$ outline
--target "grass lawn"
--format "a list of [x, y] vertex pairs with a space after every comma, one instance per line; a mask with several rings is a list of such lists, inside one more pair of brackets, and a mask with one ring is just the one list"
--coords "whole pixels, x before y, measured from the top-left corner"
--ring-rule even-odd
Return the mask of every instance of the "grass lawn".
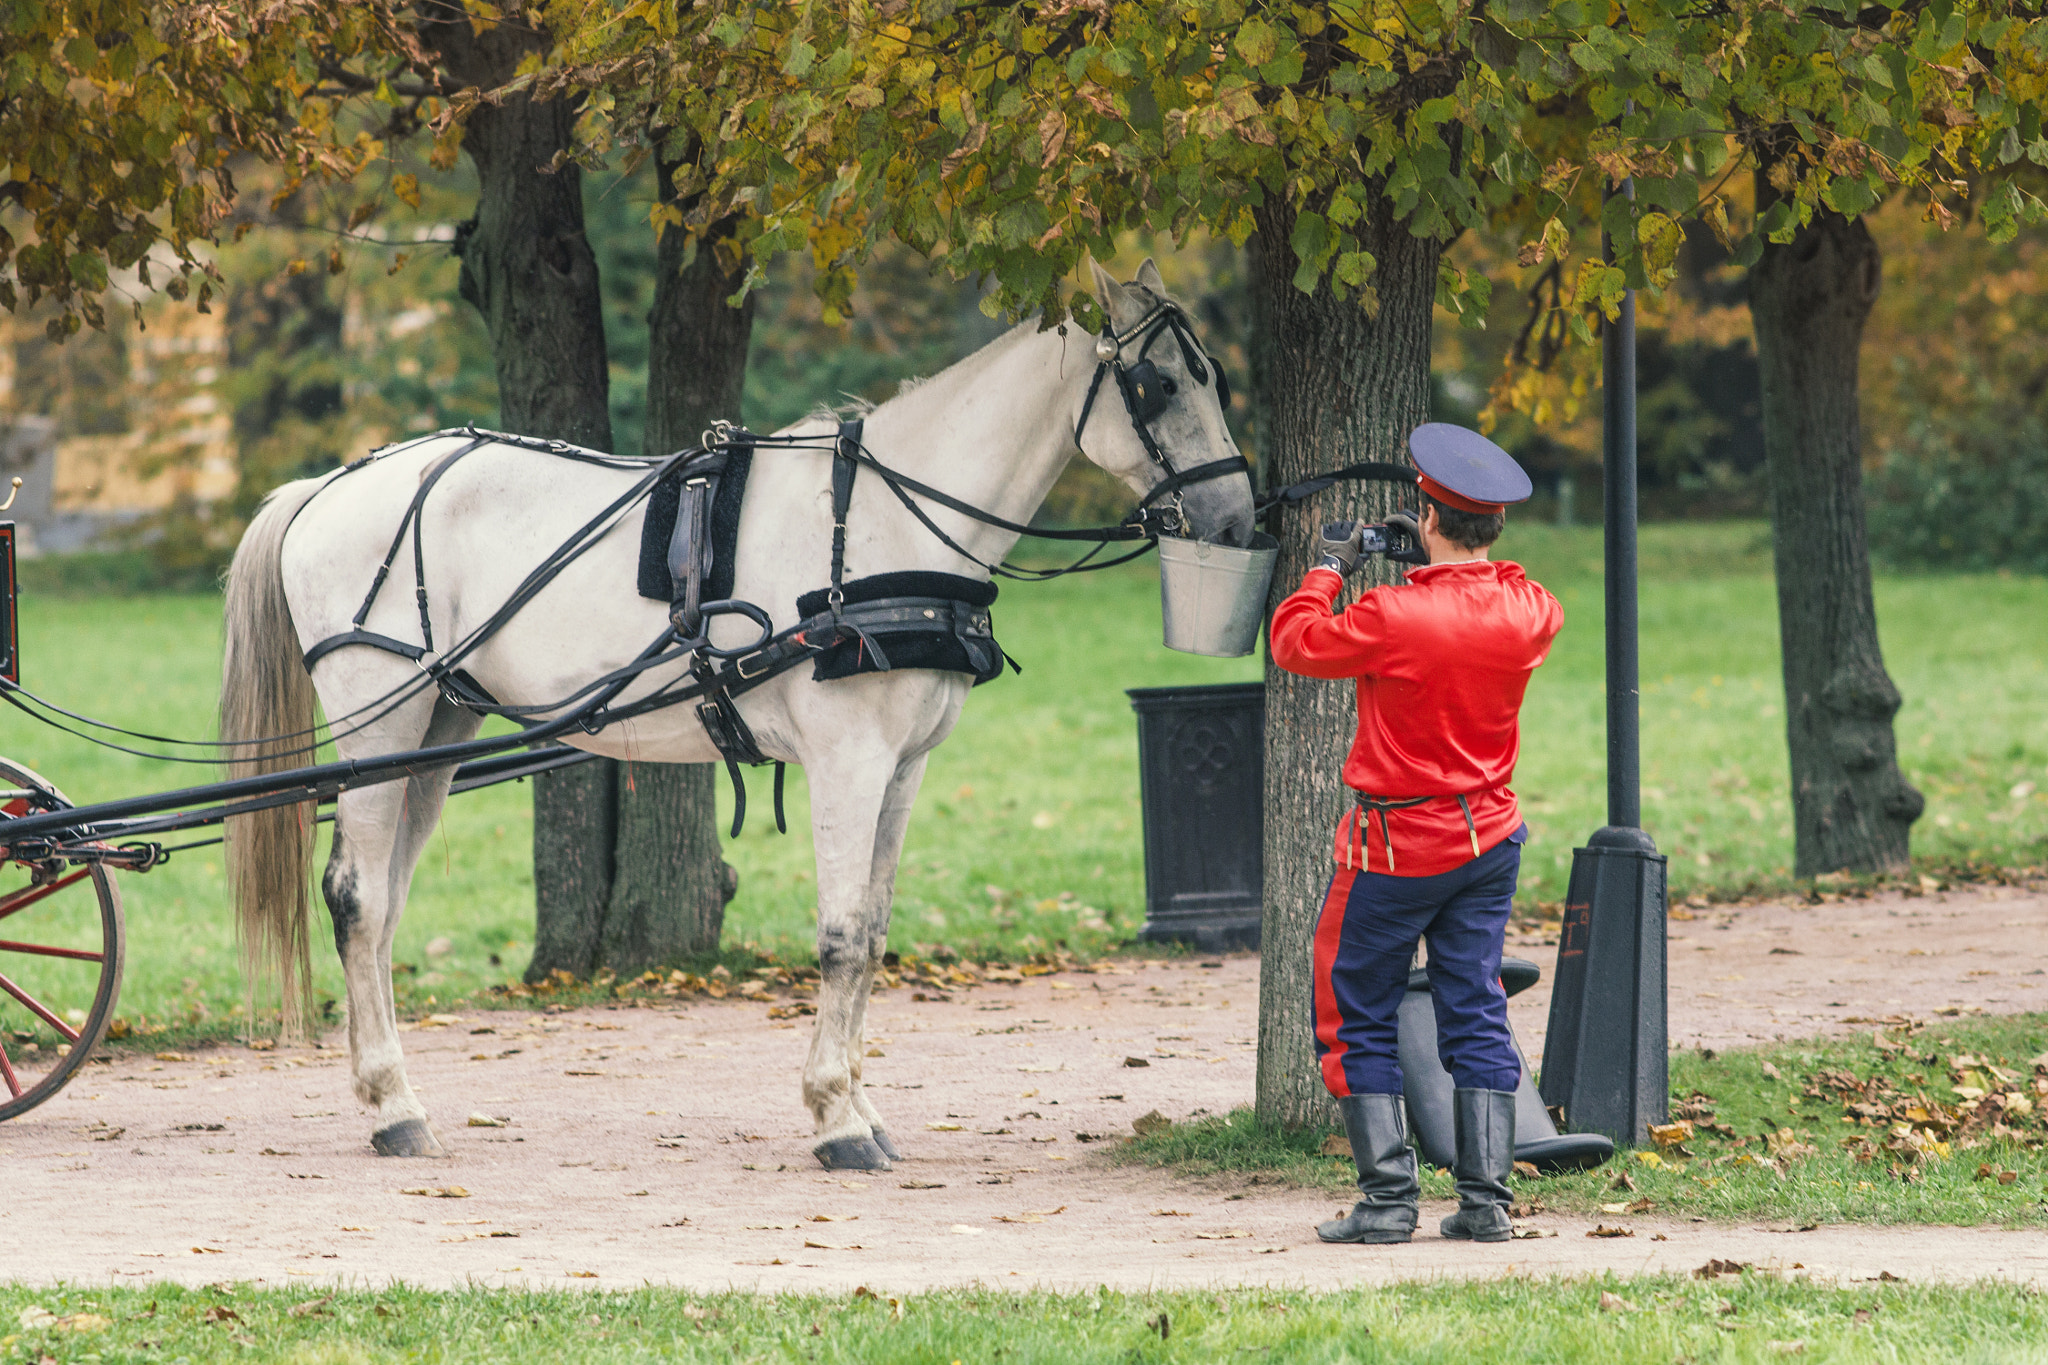
[[[999, 636], [1027, 669], [976, 692], [956, 733], [934, 756], [910, 831], [891, 942], [906, 953], [933, 943], [1006, 958], [1064, 943], [1090, 954], [1127, 940], [1143, 920], [1143, 884], [1134, 723], [1123, 688], [1257, 679], [1259, 660], [1215, 661], [1172, 653], [1160, 646], [1156, 582], [1149, 565], [1005, 590], [996, 612]], [[1775, 614], [1764, 528], [1750, 523], [1645, 527], [1643, 615], [1645, 821], [1671, 859], [1674, 894], [1786, 884], [1791, 851]], [[1907, 700], [1897, 727], [1908, 773], [1930, 797], [1914, 846], [1924, 860], [2041, 864], [2048, 831], [2048, 789], [2048, 581], [1960, 576], [1880, 579], [1877, 597], [1889, 664]], [[63, 704], [143, 731], [208, 736], [218, 679], [219, 601], [211, 595], [61, 594], [43, 562], [29, 565], [22, 612], [26, 684]], [[1516, 526], [1502, 546], [1565, 602], [1567, 628], [1529, 691], [1518, 782], [1536, 838], [1524, 863], [1524, 901], [1560, 900], [1572, 846], [1603, 821], [1604, 796], [1598, 531]], [[421, 867], [397, 946], [402, 1001], [411, 1009], [445, 1003], [520, 972], [531, 940], [530, 799], [524, 785], [459, 797]], [[183, 853], [159, 871], [123, 877], [131, 942], [122, 1013], [152, 1024], [222, 1018], [242, 1000], [218, 848]], [[775, 836], [764, 802], [727, 854], [742, 873], [726, 941], [807, 959], [815, 900], [805, 783], [790, 773], [791, 835]], [[82, 802], [207, 781], [213, 774], [100, 751], [0, 707], [0, 752], [45, 774]], [[336, 993], [340, 977], [331, 955], [315, 954], [321, 991]], [[1274, 818], [1334, 819], [1336, 812], [1276, 812]]]
[[[1593, 1171], [1514, 1179], [1517, 1200], [1561, 1212], [1769, 1219], [1773, 1221], [2048, 1226], [2048, 1014], [1883, 1029], [1854, 1037], [1789, 1043], [1729, 1053], [1676, 1052], [1671, 1055], [1672, 1116], [1687, 1119], [1688, 1134], [1672, 1146], [1629, 1153]], [[1324, 1131], [1285, 1132], [1261, 1125], [1247, 1109], [1153, 1133], [1118, 1149], [1124, 1160], [1174, 1166], [1187, 1173], [1228, 1172], [1325, 1188], [1347, 1200], [1356, 1174], [1349, 1157], [1323, 1155]], [[1455, 1198], [1448, 1173], [1424, 1167], [1424, 1193], [1433, 1198]]]
[[1063, 1294], [956, 1291], [914, 1296], [702, 1295], [660, 1290], [590, 1293], [253, 1290], [245, 1287], [35, 1290], [0, 1288], [0, 1358], [15, 1360], [228, 1360], [340, 1365], [377, 1361], [611, 1361], [1204, 1362], [1227, 1360], [1461, 1362], [1709, 1362], [2029, 1361], [2048, 1353], [2048, 1299], [2010, 1285], [1950, 1288], [1897, 1284], [1829, 1288], [1748, 1273], [1706, 1281], [1669, 1277], [1419, 1284], [1323, 1295], [1273, 1290]]

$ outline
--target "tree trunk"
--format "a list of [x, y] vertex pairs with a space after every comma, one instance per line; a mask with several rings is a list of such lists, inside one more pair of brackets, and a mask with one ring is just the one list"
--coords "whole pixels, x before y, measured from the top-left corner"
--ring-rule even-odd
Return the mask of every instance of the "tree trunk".
[[[617, 870], [605, 922], [602, 961], [622, 975], [652, 964], [717, 950], [725, 907], [737, 890], [738, 872], [722, 859], [716, 812], [717, 765], [627, 764], [617, 786]], [[656, 294], [648, 319], [650, 334], [646, 455], [662, 455], [692, 445], [715, 417], [738, 420], [753, 313], [752, 299], [737, 309], [724, 302], [741, 284], [742, 272], [722, 269], [708, 240], [685, 266], [685, 233], [673, 228], [663, 235], [658, 251]], [[675, 166], [664, 161], [657, 168], [664, 198], [670, 194]]]
[[[474, 110], [463, 143], [479, 174], [477, 214], [457, 230], [461, 295], [483, 313], [491, 339], [500, 399], [500, 425], [510, 431], [610, 450], [608, 371], [597, 263], [585, 236], [580, 169], [572, 162], [550, 171], [556, 153], [570, 145], [574, 108], [564, 100], [538, 103], [521, 94]], [[534, 778], [535, 950], [525, 978], [532, 983], [559, 969], [585, 979], [599, 967], [606, 917], [615, 879], [619, 773], [616, 762], [600, 760]], [[427, 5], [419, 29], [455, 80], [488, 89], [509, 79], [539, 37], [524, 25], [500, 25], [480, 36], [457, 5]]]
[[[1259, 210], [1252, 254], [1256, 344], [1253, 382], [1262, 460], [1272, 487], [1285, 486], [1361, 460], [1407, 462], [1407, 434], [1429, 418], [1432, 308], [1442, 244], [1411, 235], [1379, 198], [1367, 245], [1378, 259], [1376, 317], [1354, 300], [1338, 301], [1324, 282], [1312, 296], [1293, 287], [1292, 210], [1272, 203]], [[1257, 1108], [1260, 1117], [1292, 1126], [1333, 1122], [1334, 1112], [1315, 1067], [1311, 935], [1332, 868], [1333, 830], [1349, 799], [1340, 774], [1357, 726], [1353, 685], [1302, 678], [1275, 667], [1268, 658], [1266, 677], [1264, 894]], [[1384, 483], [1342, 483], [1282, 511], [1276, 529], [1282, 547], [1273, 585], [1273, 604], [1298, 587], [1313, 558], [1320, 524], [1363, 516], [1379, 521], [1397, 505], [1415, 506], [1415, 492]], [[1394, 580], [1393, 566], [1375, 560], [1360, 587]]]
[[[1863, 327], [1882, 280], [1880, 251], [1864, 224], [1823, 210], [1785, 246], [1768, 245], [1750, 277], [1750, 299], [1762, 386], [1762, 415], [1770, 490], [1796, 840], [1795, 874], [1802, 877], [1843, 869], [1864, 872], [1903, 868], [1909, 859], [1909, 829], [1925, 802], [1898, 769], [1892, 720], [1902, 701], [1882, 661], [1873, 601], [1861, 473], [1857, 367]], [[1759, 174], [1758, 207], [1767, 208], [1772, 190]]]

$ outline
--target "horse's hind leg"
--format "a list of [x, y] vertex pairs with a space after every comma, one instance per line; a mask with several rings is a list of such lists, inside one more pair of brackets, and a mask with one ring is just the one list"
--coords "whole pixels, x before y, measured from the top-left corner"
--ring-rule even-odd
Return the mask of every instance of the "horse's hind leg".
[[[924, 775], [927, 754], [921, 753], [902, 762], [888, 788], [875, 835], [869, 885], [863, 916], [868, 928], [870, 984], [885, 956], [893, 902], [894, 881], [914, 800]], [[902, 1155], [887, 1133], [882, 1119], [865, 1093], [862, 1082], [866, 1013], [870, 992], [862, 990], [854, 1004], [854, 1016], [846, 1044], [854, 1106], [870, 1126], [874, 1142], [891, 1161], [900, 1160]]]
[[[426, 1112], [408, 1082], [399, 1040], [391, 978], [391, 947], [417, 861], [440, 814], [452, 776], [452, 769], [442, 769], [342, 795], [338, 804], [333, 845], [323, 884], [347, 985], [352, 1082], [357, 1098], [376, 1109], [371, 1145], [382, 1156], [438, 1156], [446, 1154], [426, 1122]], [[420, 744], [458, 743], [476, 733], [478, 719], [437, 699]]]

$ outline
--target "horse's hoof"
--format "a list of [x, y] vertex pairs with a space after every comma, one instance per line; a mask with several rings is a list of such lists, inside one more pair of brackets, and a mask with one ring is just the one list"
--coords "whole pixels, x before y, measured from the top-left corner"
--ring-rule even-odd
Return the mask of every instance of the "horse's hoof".
[[372, 1134], [373, 1150], [381, 1156], [436, 1158], [446, 1156], [445, 1151], [424, 1120], [415, 1118], [403, 1120]]
[[873, 1141], [889, 1161], [896, 1162], [903, 1160], [903, 1155], [891, 1140], [883, 1128], [877, 1127], [872, 1130]]
[[814, 1147], [814, 1153], [826, 1170], [852, 1170], [885, 1172], [891, 1169], [890, 1160], [880, 1145], [870, 1137], [849, 1137], [825, 1141]]

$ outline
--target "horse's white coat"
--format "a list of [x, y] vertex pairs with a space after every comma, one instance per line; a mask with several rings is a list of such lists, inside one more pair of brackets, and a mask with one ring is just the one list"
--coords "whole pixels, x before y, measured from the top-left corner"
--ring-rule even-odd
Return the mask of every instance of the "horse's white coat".
[[[885, 1126], [860, 1086], [864, 1006], [885, 947], [897, 860], [928, 752], [952, 730], [970, 686], [964, 674], [906, 670], [817, 684], [802, 666], [745, 695], [738, 704], [764, 752], [808, 770], [819, 890], [820, 1006], [802, 1085], [820, 1143], [867, 1137]], [[1029, 322], [867, 414], [864, 442], [882, 463], [1015, 523], [1029, 521], [1076, 447], [1076, 426], [1096, 364], [1094, 339], [1076, 328], [1041, 331]], [[542, 557], [640, 477], [505, 445], [476, 450], [445, 473], [424, 506], [425, 571], [436, 645], [445, 649], [488, 617]], [[415, 866], [451, 781], [447, 769], [341, 796], [325, 889], [346, 971], [353, 1084], [383, 1132], [426, 1116], [406, 1079], [390, 987], [390, 949]], [[666, 606], [634, 593], [641, 516], [636, 508], [463, 664], [501, 703], [532, 704], [558, 699], [633, 658], [666, 627]], [[405, 447], [319, 491], [284, 536], [279, 570], [301, 648], [346, 630], [422, 477], [463, 440], [448, 437]], [[779, 629], [795, 623], [797, 596], [827, 584], [831, 530], [829, 452], [757, 450], [739, 528], [735, 595], [767, 609]], [[914, 568], [986, 577], [918, 524], [871, 470], [857, 477], [848, 524], [847, 579]], [[1148, 354], [1180, 392], [1152, 432], [1177, 470], [1236, 455], [1212, 384], [1196, 385], [1169, 335]], [[706, 762], [719, 758], [690, 706], [680, 705], [566, 741], [597, 753], [635, 761]], [[430, 693], [337, 742], [350, 759], [472, 736], [479, 720]], [[345, 716], [416, 674], [413, 663], [369, 647], [328, 653], [312, 677], [328, 716]], [[1136, 436], [1113, 380], [1105, 379], [1083, 434], [1086, 456], [1142, 494], [1162, 477]], [[1191, 533], [1240, 543], [1251, 528], [1250, 483], [1237, 475], [1188, 487], [1181, 500]], [[419, 629], [408, 543], [365, 624], [373, 632], [417, 642]], [[1149, 260], [1133, 288], [1096, 273], [1101, 297], [1120, 331], [1165, 297]], [[1015, 535], [927, 503], [926, 512], [978, 558], [992, 563], [1013, 547]], [[714, 621], [713, 641], [729, 648], [754, 636], [742, 617]], [[833, 424], [818, 419], [791, 429], [829, 438]], [[622, 701], [676, 676], [650, 673]], [[293, 504], [311, 491], [299, 485], [278, 495]]]

